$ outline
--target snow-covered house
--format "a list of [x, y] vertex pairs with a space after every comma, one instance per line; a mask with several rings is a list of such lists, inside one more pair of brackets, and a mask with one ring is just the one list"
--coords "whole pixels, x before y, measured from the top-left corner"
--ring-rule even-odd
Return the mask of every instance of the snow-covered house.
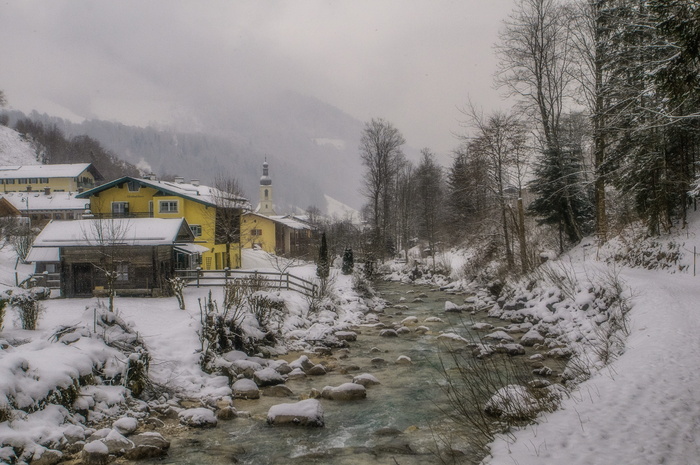
[[48, 187], [46, 190], [38, 192], [10, 192], [0, 194], [0, 201], [8, 202], [18, 213], [18, 215], [29, 219], [33, 226], [40, 226], [53, 219], [58, 220], [70, 220], [81, 219], [87, 207], [89, 209], [89, 203], [84, 199], [76, 198], [74, 192], [51, 192]]
[[272, 215], [268, 216], [252, 212], [247, 212], [241, 218], [241, 243], [244, 248], [257, 248], [282, 256], [299, 256], [308, 252], [310, 246], [314, 243], [316, 236], [316, 230], [312, 225], [289, 216]]
[[79, 192], [93, 187], [97, 182], [102, 181], [103, 177], [91, 163], [77, 163], [73, 164], [54, 164], [46, 165], [42, 164], [7, 166], [0, 166], [0, 191], [4, 193], [10, 192], [43, 191], [48, 188], [50, 192]]
[[[72, 221], [50, 221], [36, 238], [26, 260], [35, 264], [35, 279], [41, 280], [42, 276], [58, 281], [57, 286], [64, 297], [79, 297], [100, 295], [106, 292], [108, 272], [116, 276], [114, 287], [119, 295], [161, 295], [167, 292], [168, 278], [172, 277], [176, 268], [193, 268], [197, 266], [200, 254], [208, 249], [193, 243], [194, 236], [186, 221], [182, 218], [169, 219], [159, 218], [122, 218], [118, 219], [91, 219]], [[47, 285], [39, 281], [39, 285]]]
[[240, 216], [243, 210], [250, 208], [247, 199], [201, 184], [195, 180], [188, 183], [181, 177], [172, 182], [126, 176], [76, 195], [82, 199], [89, 199], [91, 212], [97, 218], [185, 218], [194, 235], [196, 243], [208, 249], [203, 255], [202, 268], [206, 270], [241, 267], [239, 244]]

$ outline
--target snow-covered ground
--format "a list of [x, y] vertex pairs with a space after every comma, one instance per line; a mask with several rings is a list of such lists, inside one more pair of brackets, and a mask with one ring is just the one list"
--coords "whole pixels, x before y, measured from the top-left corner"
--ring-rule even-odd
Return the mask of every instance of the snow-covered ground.
[[[617, 272], [631, 295], [632, 308], [629, 314], [629, 333], [623, 353], [610, 364], [576, 387], [556, 412], [541, 414], [536, 423], [497, 438], [485, 463], [492, 465], [511, 464], [700, 464], [700, 277], [693, 276], [693, 247], [700, 247], [700, 223], [696, 217], [687, 230], [649, 245], [658, 252], [654, 257], [669, 257], [668, 251], [680, 252], [680, 258], [664, 270], [623, 267], [607, 260], [611, 255], [633, 257], [635, 241], [618, 239], [599, 251], [588, 241], [558, 260], [579, 277], [587, 279], [609, 267]], [[151, 352], [151, 374], [155, 380], [175, 386], [186, 394], [216, 397], [226, 393], [229, 386], [198, 368], [199, 301], [209, 290], [188, 288], [185, 293], [187, 310], [179, 310], [175, 298], [150, 299], [118, 298], [116, 302], [119, 315], [137, 329]], [[95, 299], [50, 299], [37, 331], [21, 331], [13, 310], [8, 311], [0, 339], [34, 341], [15, 347], [13, 357], [23, 350], [44, 350], [51, 345], [48, 341], [58, 325], [91, 324], [93, 314], [85, 309], [95, 304]], [[356, 322], [367, 309], [352, 291], [351, 278], [338, 275], [335, 285], [341, 310], [334, 313], [322, 311], [311, 319], [305, 312], [306, 301], [301, 296], [286, 296], [288, 308], [297, 317], [288, 320], [288, 333], [322, 333], [330, 327], [340, 328]], [[54, 434], [63, 417], [54, 407], [27, 417], [24, 421], [27, 442], [35, 436]], [[14, 260], [10, 248], [0, 249], [0, 288], [7, 288], [14, 283]], [[262, 253], [245, 251], [244, 263], [248, 268], [273, 269], [281, 265]], [[314, 277], [314, 266], [305, 265], [287, 270], [307, 279]], [[455, 252], [443, 260], [452, 262], [453, 272], [463, 264], [466, 255]], [[15, 434], [23, 424], [18, 421], [10, 427], [0, 422], [0, 434]], [[57, 367], [62, 366], [66, 354], [57, 350], [53, 354]], [[119, 398], [121, 392], [105, 392], [101, 396]], [[0, 364], [10, 356], [9, 352], [0, 352]], [[220, 290], [214, 290], [214, 298], [221, 301]], [[28, 271], [20, 267], [20, 276]]]
[[556, 412], [542, 415], [537, 424], [516, 432], [514, 437], [501, 437], [492, 446], [493, 457], [486, 463], [527, 465], [558, 464], [582, 465], [601, 464], [673, 464], [680, 465], [700, 463], [700, 332], [700, 278], [692, 275], [635, 269], [623, 270], [621, 276], [633, 290], [633, 308], [630, 314], [630, 332], [625, 352], [615, 361], [578, 387]]
[[25, 165], [30, 165], [41, 164], [37, 159], [35, 151], [31, 144], [22, 138], [20, 134], [14, 130], [4, 126], [0, 125], [0, 166]]

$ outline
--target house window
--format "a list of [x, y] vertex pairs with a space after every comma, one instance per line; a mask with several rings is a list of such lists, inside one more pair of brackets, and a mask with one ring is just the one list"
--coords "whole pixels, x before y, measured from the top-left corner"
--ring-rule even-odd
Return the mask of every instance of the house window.
[[178, 213], [178, 202], [174, 200], [172, 201], [159, 201], [159, 213]]
[[260, 229], [254, 229], [252, 230], [251, 231], [251, 235], [254, 236], [262, 236], [262, 230]]
[[5, 182], [5, 184], [15, 184], [15, 179], [6, 179]]
[[129, 202], [112, 202], [112, 215], [115, 217], [124, 217], [128, 215], [129, 211]]
[[130, 192], [137, 192], [139, 191], [141, 186], [140, 185], [138, 182], [132, 180], [127, 183], [129, 193]]
[[192, 232], [195, 237], [198, 237], [202, 235], [202, 229], [201, 225], [199, 225], [193, 224], [189, 226]]
[[129, 279], [129, 267], [128, 263], [118, 263], [116, 267], [116, 280], [119, 281], [128, 281]]
[[264, 191], [264, 198], [267, 199], [269, 194], [268, 195], [268, 191], [266, 188]]
[[29, 178], [29, 183], [32, 184], [38, 184], [38, 178]]
[[40, 178], [40, 183], [44, 183], [45, 184], [49, 182], [49, 178]]
[[26, 178], [20, 178], [17, 180], [19, 184], [26, 184], [28, 183], [28, 179]]
[[54, 219], [61, 220], [63, 219], [63, 215], [60, 213], [54, 213], [54, 216], [53, 214]]

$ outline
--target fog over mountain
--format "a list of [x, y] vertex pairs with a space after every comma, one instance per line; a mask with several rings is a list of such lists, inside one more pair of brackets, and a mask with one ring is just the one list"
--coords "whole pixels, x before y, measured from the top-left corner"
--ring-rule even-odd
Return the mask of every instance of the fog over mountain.
[[[199, 179], [204, 183], [213, 184], [218, 174], [237, 178], [245, 194], [255, 204], [258, 197], [258, 185], [263, 161], [267, 158], [274, 186], [275, 203], [284, 213], [293, 207], [305, 208], [311, 205], [324, 209], [326, 204], [324, 193], [357, 209], [363, 204], [360, 192], [362, 168], [358, 151], [359, 141], [364, 123], [321, 101], [292, 92], [284, 92], [258, 99], [241, 99], [234, 105], [221, 104], [207, 109], [206, 116], [182, 111], [173, 126], [151, 126], [144, 128], [100, 120], [86, 120], [79, 123], [33, 111], [28, 116], [32, 119], [55, 125], [68, 136], [85, 134], [98, 140], [102, 145], [130, 163], [151, 168], [158, 176], [179, 175], [189, 179]], [[10, 111], [12, 122], [23, 115], [19, 112]]]

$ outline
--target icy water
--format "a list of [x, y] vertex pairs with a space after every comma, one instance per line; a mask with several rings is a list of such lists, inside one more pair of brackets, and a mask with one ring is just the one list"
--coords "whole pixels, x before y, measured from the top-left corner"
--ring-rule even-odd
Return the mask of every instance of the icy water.
[[[333, 370], [326, 375], [288, 381], [286, 385], [297, 397], [285, 398], [263, 396], [257, 400], [236, 400], [233, 405], [237, 410], [250, 412], [250, 417], [219, 422], [218, 428], [202, 430], [188, 430], [179, 437], [171, 437], [171, 449], [167, 458], [151, 463], [168, 464], [335, 464], [398, 464], [402, 465], [442, 463], [434, 453], [438, 437], [450, 436], [456, 426], [447, 421], [441, 410], [449, 408], [440, 384], [444, 382], [440, 367], [437, 335], [442, 331], [453, 331], [468, 337], [465, 327], [471, 321], [469, 316], [444, 313], [446, 299], [461, 305], [464, 297], [420, 287], [382, 281], [376, 288], [387, 301], [409, 308], [388, 307], [379, 315], [380, 322], [390, 326], [410, 316], [417, 316], [419, 325], [430, 327], [430, 332], [423, 335], [413, 332], [392, 338], [379, 337], [380, 328], [365, 326], [357, 328], [358, 338], [346, 351], [336, 351], [329, 357], [310, 357], [316, 363], [323, 362]], [[347, 382], [360, 373], [371, 373], [382, 384], [368, 387], [366, 400], [340, 402], [321, 399], [326, 421], [324, 428], [271, 427], [266, 424], [267, 411], [272, 405], [297, 401], [308, 396], [312, 388], [320, 390]], [[456, 463], [478, 463], [481, 457], [468, 447], [468, 434], [460, 434], [462, 443], [452, 442], [451, 447], [467, 452]], [[410, 365], [397, 364], [396, 359], [403, 355], [413, 360]], [[292, 362], [302, 354], [291, 353], [282, 358]], [[432, 315], [443, 319], [443, 323], [423, 321]]]

